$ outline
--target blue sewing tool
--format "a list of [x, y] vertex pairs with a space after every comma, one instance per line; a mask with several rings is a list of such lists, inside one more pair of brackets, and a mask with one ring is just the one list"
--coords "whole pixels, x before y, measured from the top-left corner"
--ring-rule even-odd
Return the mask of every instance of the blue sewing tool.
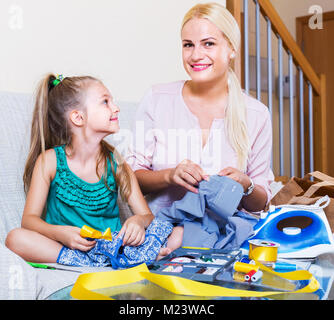
[[250, 264], [254, 264], [255, 266], [255, 261], [253, 260], [251, 260], [246, 257], [242, 257], [240, 261], [240, 262]]
[[332, 232], [325, 214], [323, 210], [330, 203], [330, 198], [326, 196], [319, 199], [314, 205], [292, 205], [272, 206], [268, 213], [260, 219], [258, 223], [254, 226], [254, 234], [242, 244], [241, 248], [244, 254], [248, 253], [249, 247], [249, 240], [253, 239], [268, 240], [279, 243], [278, 254], [278, 258], [313, 258], [323, 253], [334, 251], [334, 244]]
[[297, 269], [297, 268], [296, 264], [287, 263], [281, 262], [276, 262], [269, 266], [275, 271], [278, 272], [287, 272], [296, 271]]

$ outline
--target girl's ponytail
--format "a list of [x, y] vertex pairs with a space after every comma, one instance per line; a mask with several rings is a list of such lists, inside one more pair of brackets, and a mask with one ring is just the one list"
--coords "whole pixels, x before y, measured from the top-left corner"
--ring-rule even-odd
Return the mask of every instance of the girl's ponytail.
[[56, 78], [53, 74], [49, 74], [39, 83], [36, 94], [36, 99], [33, 113], [31, 131], [30, 147], [24, 171], [23, 179], [24, 185], [24, 190], [26, 194], [28, 190], [30, 185], [30, 184], [35, 163], [39, 155], [42, 154], [43, 160], [44, 158], [45, 151], [51, 143], [52, 145], [51, 138], [52, 140], [49, 130], [48, 112], [49, 108], [49, 101], [48, 97], [49, 95], [50, 83]]
[[24, 188], [26, 194], [29, 188], [35, 163], [39, 155], [42, 154], [42, 160], [44, 163], [44, 155], [46, 150], [60, 145], [65, 144], [71, 147], [72, 137], [70, 128], [66, 117], [68, 111], [81, 105], [82, 93], [85, 84], [89, 81], [99, 81], [91, 76], [77, 77], [68, 77], [61, 79], [50, 73], [45, 76], [38, 85], [36, 94], [35, 103], [32, 120], [30, 148], [23, 176]]
[[[83, 90], [89, 81], [99, 81], [98, 79], [89, 76], [77, 77], [67, 77], [61, 80], [57, 78], [52, 74], [48, 74], [39, 84], [37, 89], [32, 121], [30, 148], [23, 176], [24, 185], [24, 189], [27, 194], [30, 185], [33, 171], [38, 156], [42, 153], [42, 162], [44, 162], [44, 157], [45, 151], [56, 146], [66, 144], [71, 150], [72, 144], [72, 134], [66, 117], [69, 110], [77, 107], [83, 105], [82, 100]], [[112, 165], [112, 173], [116, 180], [121, 195], [123, 199], [127, 200], [131, 192], [131, 173], [129, 167], [121, 156], [113, 146], [102, 140], [100, 154], [97, 161], [96, 170], [97, 175], [99, 176], [98, 168], [102, 162], [105, 166], [105, 177], [104, 181], [107, 187], [107, 161], [112, 162], [110, 153], [112, 153], [117, 164], [117, 175]]]

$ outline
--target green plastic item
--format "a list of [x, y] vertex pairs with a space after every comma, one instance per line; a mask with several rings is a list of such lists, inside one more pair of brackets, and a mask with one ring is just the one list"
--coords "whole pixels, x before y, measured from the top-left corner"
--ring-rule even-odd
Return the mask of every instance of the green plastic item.
[[38, 263], [30, 262], [27, 261], [28, 264], [35, 268], [40, 268], [44, 269], [57, 270], [67, 271], [81, 273], [81, 271], [76, 270], [66, 269], [62, 268], [54, 267], [47, 265]]
[[31, 262], [26, 262], [30, 265], [35, 268], [39, 268], [48, 269], [55, 270], [55, 268], [44, 264], [37, 263]]

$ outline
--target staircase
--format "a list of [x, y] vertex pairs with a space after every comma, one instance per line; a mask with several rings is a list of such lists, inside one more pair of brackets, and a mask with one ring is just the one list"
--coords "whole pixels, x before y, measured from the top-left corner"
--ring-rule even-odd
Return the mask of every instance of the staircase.
[[[319, 133], [314, 131], [314, 113], [319, 114], [321, 124], [326, 123], [326, 82], [324, 75], [317, 75], [286, 27], [279, 15], [269, 0], [226, 0], [226, 5], [237, 21], [240, 27], [242, 35], [242, 46], [241, 51], [234, 64], [234, 69], [240, 80], [244, 90], [268, 106], [273, 121], [273, 146], [272, 167], [277, 181], [285, 182], [292, 176], [304, 177], [306, 173], [317, 170], [327, 172], [326, 139], [326, 127], [322, 125]], [[250, 20], [255, 21], [255, 39], [250, 37]], [[264, 45], [261, 41], [261, 33], [263, 39], [263, 32], [266, 32], [265, 57], [263, 53]], [[288, 75], [283, 74], [285, 69]], [[251, 47], [255, 52], [250, 52]]]

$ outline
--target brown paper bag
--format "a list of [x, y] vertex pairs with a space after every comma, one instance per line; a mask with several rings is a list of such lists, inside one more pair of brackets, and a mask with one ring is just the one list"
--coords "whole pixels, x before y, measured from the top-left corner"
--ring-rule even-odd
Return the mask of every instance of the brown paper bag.
[[[271, 205], [296, 204], [300, 204], [305, 205], [314, 204], [317, 200], [326, 195], [330, 196], [330, 203], [324, 210], [330, 226], [332, 231], [334, 232], [334, 178], [327, 175], [318, 171], [316, 171], [306, 175], [302, 178], [292, 177], [286, 185], [275, 195], [271, 201]], [[315, 178], [314, 181], [309, 180], [311, 176]]]

